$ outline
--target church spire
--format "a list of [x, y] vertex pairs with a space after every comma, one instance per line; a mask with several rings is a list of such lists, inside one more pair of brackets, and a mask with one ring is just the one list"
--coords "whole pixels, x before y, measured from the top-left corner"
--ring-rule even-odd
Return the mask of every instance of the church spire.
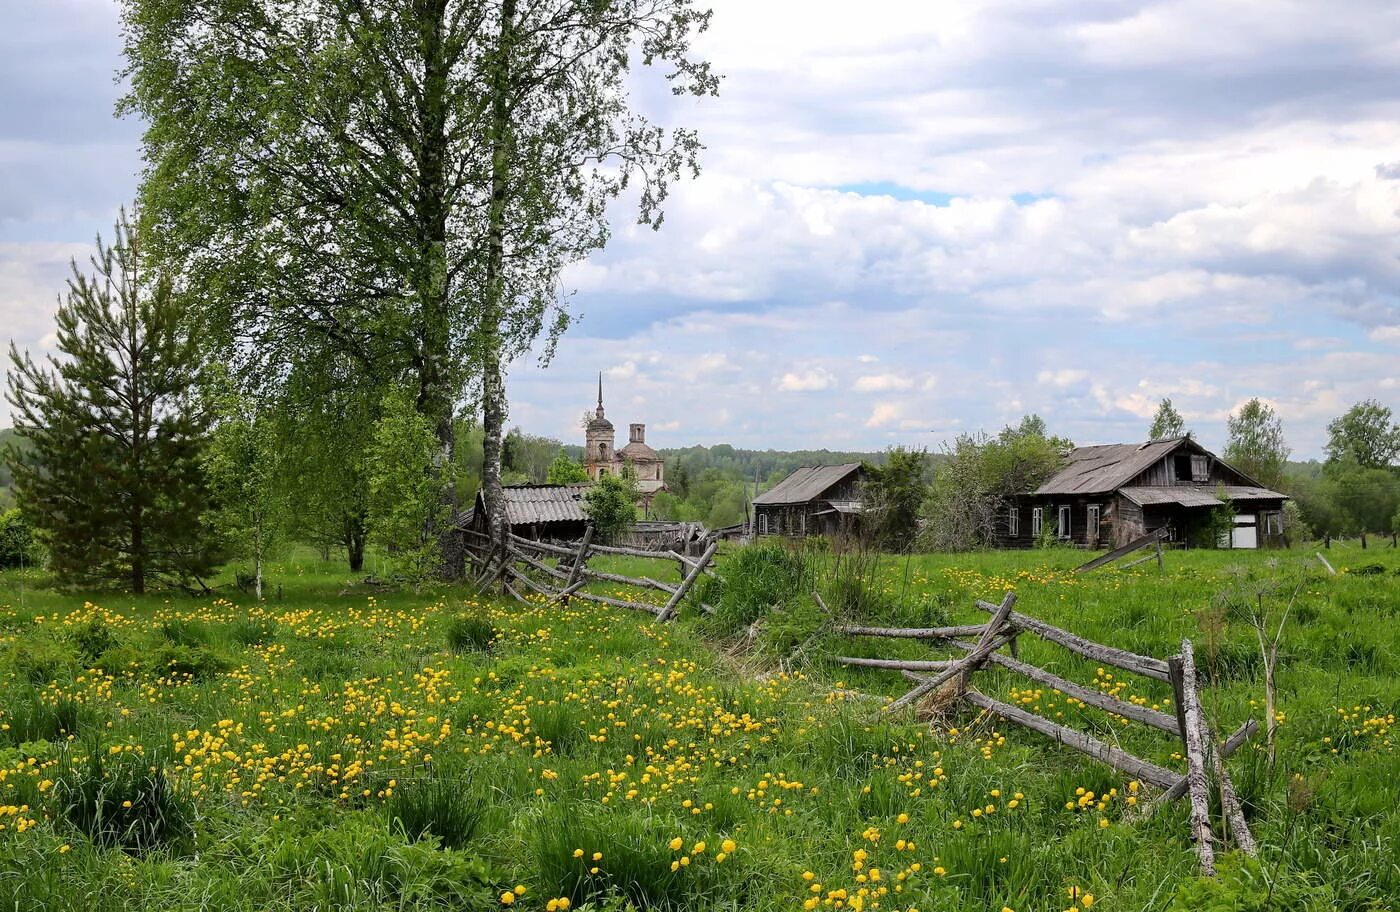
[[600, 419], [604, 417], [603, 397], [602, 376], [601, 370], [598, 376], [598, 399], [597, 403], [596, 416]]

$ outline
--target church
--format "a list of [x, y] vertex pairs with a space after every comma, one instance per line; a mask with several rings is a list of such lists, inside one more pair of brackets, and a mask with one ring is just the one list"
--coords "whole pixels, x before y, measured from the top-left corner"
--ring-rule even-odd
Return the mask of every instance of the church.
[[629, 442], [620, 449], [616, 448], [615, 426], [606, 418], [603, 402], [602, 377], [600, 373], [598, 385], [598, 399], [594, 416], [588, 420], [585, 429], [585, 466], [591, 480], [595, 481], [608, 474], [620, 475], [627, 467], [633, 471], [639, 493], [639, 507], [649, 508], [652, 499], [658, 491], [665, 490], [663, 457], [645, 443], [645, 425], [641, 423], [629, 424]]

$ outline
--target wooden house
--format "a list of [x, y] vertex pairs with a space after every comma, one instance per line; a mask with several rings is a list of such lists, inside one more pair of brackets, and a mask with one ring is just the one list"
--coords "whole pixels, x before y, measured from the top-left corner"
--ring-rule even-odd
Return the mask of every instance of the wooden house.
[[851, 533], [856, 529], [862, 512], [861, 489], [866, 473], [860, 462], [828, 466], [806, 466], [798, 468], [772, 488], [753, 499], [755, 535], [834, 535]]
[[1069, 453], [1064, 468], [1034, 491], [1014, 497], [995, 520], [998, 544], [1004, 547], [1031, 547], [1047, 528], [1057, 539], [1090, 549], [1119, 547], [1146, 533], [1165, 528], [1171, 541], [1196, 544], [1210, 523], [1211, 513], [1228, 503], [1234, 511], [1234, 529], [1221, 544], [1236, 548], [1253, 548], [1283, 544], [1282, 507], [1287, 495], [1265, 488], [1186, 436], [1143, 443], [1079, 447]]

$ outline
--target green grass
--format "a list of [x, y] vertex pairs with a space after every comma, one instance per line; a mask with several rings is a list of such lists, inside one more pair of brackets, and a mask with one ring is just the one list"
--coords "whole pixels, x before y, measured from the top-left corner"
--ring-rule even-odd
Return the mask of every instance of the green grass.
[[[449, 589], [419, 593], [365, 591], [349, 572], [302, 557], [271, 569], [270, 598], [63, 594], [40, 588], [37, 574], [0, 573], [0, 908], [117, 910], [500, 909], [508, 891], [514, 908], [543, 912], [549, 905], [682, 909], [817, 910], [1066, 909], [1074, 887], [1111, 911], [1209, 908], [1389, 909], [1400, 896], [1400, 768], [1392, 722], [1400, 699], [1400, 554], [1345, 545], [1328, 553], [1342, 573], [1333, 578], [1307, 553], [1168, 552], [1165, 565], [1071, 575], [1083, 554], [1063, 551], [881, 558], [834, 571], [835, 555], [814, 553], [800, 587], [817, 586], [849, 621], [917, 625], [984, 621], [971, 602], [1016, 589], [1019, 610], [1112, 645], [1164, 658], [1191, 636], [1206, 676], [1205, 709], [1219, 732], [1262, 714], [1261, 665], [1246, 609], [1261, 589], [1273, 609], [1302, 582], [1281, 649], [1279, 759], [1269, 765], [1259, 738], [1229, 762], [1262, 849], [1259, 865], [1234, 865], [1217, 884], [1197, 886], [1184, 806], [1138, 815], [1126, 777], [1031, 733], [964, 711], [931, 728], [910, 715], [881, 718], [878, 701], [908, 686], [897, 674], [835, 665], [831, 655], [947, 657], [930, 644], [836, 638], [805, 591], [788, 593], [776, 614], [757, 613], [735, 589], [729, 625], [687, 609], [679, 623], [658, 629], [648, 615], [590, 605], [526, 606]], [[1184, 766], [1167, 736], [1076, 706], [995, 669], [974, 678], [978, 689], [1047, 714], [1176, 770]], [[1020, 655], [1075, 680], [1171, 710], [1167, 686], [1100, 667], [1025, 636]], [[590, 565], [676, 584], [676, 564], [617, 557]], [[757, 619], [762, 647], [734, 662], [734, 633]], [[594, 583], [590, 591], [638, 598], [624, 587]], [[877, 697], [832, 696], [835, 687]]]

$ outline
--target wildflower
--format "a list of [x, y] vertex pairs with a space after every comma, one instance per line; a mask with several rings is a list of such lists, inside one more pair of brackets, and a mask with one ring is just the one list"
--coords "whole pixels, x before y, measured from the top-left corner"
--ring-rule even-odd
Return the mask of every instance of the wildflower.
[[737, 849], [737, 845], [733, 839], [725, 839], [721, 845], [722, 850], [727, 854], [732, 854]]
[[585, 854], [583, 848], [576, 848], [573, 853], [573, 858], [582, 858]]
[[682, 848], [684, 843], [681, 837], [674, 837], [669, 843], [669, 848], [673, 851], [678, 851]]
[[1093, 894], [1086, 893], [1079, 899], [1084, 908], [1088, 908], [1093, 906], [1095, 900]]
[[510, 891], [504, 891], [499, 898], [501, 904], [508, 906], [514, 903], [516, 899], [516, 897], [514, 893]]

